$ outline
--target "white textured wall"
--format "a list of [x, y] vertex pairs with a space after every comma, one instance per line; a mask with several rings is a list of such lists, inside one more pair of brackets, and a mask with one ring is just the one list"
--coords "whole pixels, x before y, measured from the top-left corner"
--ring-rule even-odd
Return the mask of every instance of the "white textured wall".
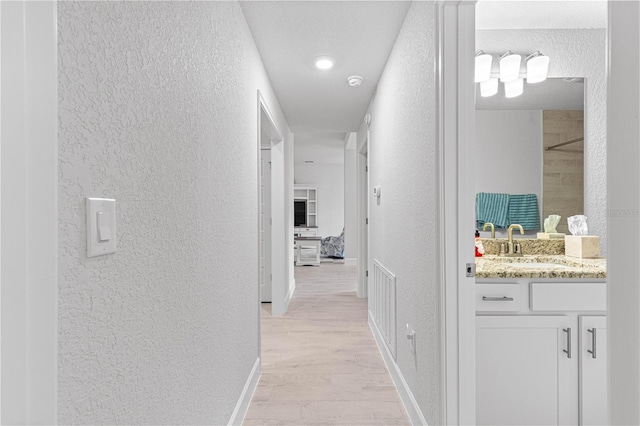
[[[226, 424], [258, 355], [257, 142], [257, 89], [261, 90], [282, 131], [292, 140], [271, 89], [241, 9], [236, 2], [62, 2], [58, 4], [59, 47], [59, 422], [66, 424]], [[111, 197], [117, 200], [118, 251], [114, 255], [86, 259], [84, 197]]]
[[[439, 358], [440, 351], [439, 332], [439, 283], [437, 279], [436, 254], [440, 249], [437, 244], [437, 163], [436, 98], [434, 60], [436, 53], [434, 2], [413, 2], [378, 85], [377, 93], [370, 109], [372, 116], [369, 156], [370, 162], [370, 186], [381, 186], [382, 194], [379, 205], [372, 196], [370, 211], [370, 255], [397, 276], [397, 363], [429, 424], [437, 424], [441, 398]], [[416, 331], [417, 354], [412, 353], [405, 335], [407, 322]], [[360, 131], [358, 136], [361, 141], [366, 132]]]
[[529, 53], [539, 50], [550, 57], [549, 77], [585, 77], [585, 173], [584, 177], [585, 193], [585, 214], [588, 218], [590, 233], [600, 236], [601, 252], [606, 255], [607, 221], [606, 215], [607, 191], [606, 121], [607, 117], [606, 102], [607, 93], [606, 88], [607, 81], [606, 72], [606, 30], [602, 29], [587, 30], [577, 29], [565, 30], [478, 30], [476, 37], [476, 49], [491, 52], [502, 52], [509, 50], [520, 53]]
[[[476, 110], [474, 171], [476, 192], [490, 192], [516, 194], [527, 194], [532, 193], [537, 195], [540, 213], [542, 206], [542, 111], [524, 110]], [[481, 232], [485, 236], [491, 234], [488, 230], [486, 234]], [[497, 231], [498, 235], [505, 232]]]
[[357, 160], [356, 143], [357, 135], [354, 131], [353, 133], [348, 134], [348, 139], [344, 154], [344, 215], [345, 237], [345, 258], [349, 258], [356, 259], [358, 255], [357, 247], [358, 243], [357, 190]]
[[314, 186], [318, 187], [317, 215], [318, 225], [318, 235], [323, 237], [340, 235], [344, 226], [344, 195], [345, 191], [344, 180], [344, 164], [295, 164], [294, 168], [295, 180], [296, 184], [301, 184]]

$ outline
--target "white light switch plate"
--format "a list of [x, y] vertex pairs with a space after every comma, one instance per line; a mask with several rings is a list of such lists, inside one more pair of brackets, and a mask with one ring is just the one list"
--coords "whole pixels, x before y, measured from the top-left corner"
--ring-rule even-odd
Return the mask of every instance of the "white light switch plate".
[[87, 214], [86, 218], [87, 228], [87, 257], [94, 257], [114, 253], [116, 249], [116, 201], [113, 199], [90, 198], [86, 198], [86, 210]]

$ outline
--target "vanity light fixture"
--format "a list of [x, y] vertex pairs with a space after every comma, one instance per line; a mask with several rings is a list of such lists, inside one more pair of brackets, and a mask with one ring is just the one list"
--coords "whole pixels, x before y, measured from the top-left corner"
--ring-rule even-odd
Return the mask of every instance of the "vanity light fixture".
[[509, 49], [505, 54], [501, 56], [499, 61], [500, 73], [500, 81], [505, 82], [512, 81], [518, 79], [520, 71], [521, 60], [521, 56], [513, 53]]
[[348, 81], [349, 86], [353, 87], [357, 87], [361, 85], [364, 78], [358, 75], [354, 75], [347, 78], [347, 83]]
[[541, 54], [539, 51], [537, 51], [530, 55], [526, 58], [527, 78], [527, 83], [537, 83], [546, 80], [548, 72], [549, 62], [549, 57]]
[[480, 91], [482, 97], [488, 97], [496, 95], [498, 91], [498, 84], [499, 86], [498, 78], [490, 78], [480, 83]]
[[506, 98], [513, 98], [519, 96], [523, 93], [523, 78], [518, 78], [504, 83], [505, 95]]
[[332, 57], [326, 56], [319, 56], [314, 59], [314, 63], [316, 67], [317, 68], [321, 70], [326, 70], [330, 69], [334, 66], [335, 62], [335, 61]]
[[[510, 98], [520, 96], [523, 92], [524, 80], [520, 74], [520, 69], [522, 60], [522, 56], [509, 50], [500, 57], [499, 62], [499, 81], [504, 82], [505, 97]], [[480, 84], [480, 93], [482, 97], [489, 97], [497, 94], [499, 85], [496, 73], [491, 74], [492, 62], [492, 55], [486, 53], [480, 49], [475, 56], [475, 72], [474, 81]], [[543, 54], [539, 51], [535, 51], [533, 54], [526, 56], [526, 75], [527, 83], [535, 83], [544, 81], [547, 77], [549, 64], [549, 57]]]
[[489, 80], [491, 72], [493, 56], [485, 53], [481, 50], [476, 53], [475, 59], [475, 82], [483, 82]]

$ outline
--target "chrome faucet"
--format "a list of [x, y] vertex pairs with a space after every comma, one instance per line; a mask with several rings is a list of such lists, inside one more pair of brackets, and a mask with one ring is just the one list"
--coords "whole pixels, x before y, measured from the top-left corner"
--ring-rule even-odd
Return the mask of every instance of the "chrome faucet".
[[495, 239], [495, 227], [493, 223], [487, 222], [483, 225], [483, 231], [486, 231], [487, 227], [490, 227], [491, 229], [491, 238], [494, 239]]
[[513, 234], [513, 229], [517, 227], [520, 231], [521, 236], [522, 235], [524, 234], [524, 230], [522, 226], [518, 224], [513, 224], [509, 226], [508, 231], [507, 253], [504, 255], [509, 256], [522, 256], [522, 253], [518, 250], [514, 251]]

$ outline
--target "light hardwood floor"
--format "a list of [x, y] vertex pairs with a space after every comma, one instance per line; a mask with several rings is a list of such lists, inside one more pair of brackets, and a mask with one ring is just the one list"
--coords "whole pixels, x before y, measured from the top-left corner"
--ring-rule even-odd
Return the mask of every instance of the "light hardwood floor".
[[367, 299], [357, 299], [355, 292], [356, 267], [342, 264], [323, 263], [320, 267], [295, 267], [296, 289], [287, 315], [283, 317], [271, 317], [269, 304], [262, 304], [262, 375], [245, 419], [244, 425], [411, 425], [367, 324]]

